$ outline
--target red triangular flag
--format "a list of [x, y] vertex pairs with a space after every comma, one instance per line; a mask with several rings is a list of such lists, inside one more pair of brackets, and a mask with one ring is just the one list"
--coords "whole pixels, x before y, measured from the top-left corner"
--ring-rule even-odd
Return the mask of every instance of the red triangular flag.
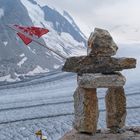
[[14, 25], [17, 29], [25, 33], [29, 33], [29, 27], [25, 27], [17, 25]]
[[38, 37], [38, 38], [45, 34], [49, 32], [49, 30], [44, 28], [36, 27], [30, 26], [32, 27], [25, 27], [17, 25], [14, 25], [17, 29], [23, 31], [21, 32], [27, 33], [32, 36], [34, 35]]
[[29, 27], [25, 27], [17, 25], [12, 25], [16, 28], [18, 28], [16, 30], [20, 32], [18, 33], [17, 33], [19, 37], [23, 40], [23, 42], [27, 45], [32, 42], [32, 39], [28, 38], [27, 36], [26, 38], [26, 34], [32, 37], [30, 38], [32, 38], [33, 35], [39, 38], [43, 35], [49, 32], [49, 30], [47, 29], [42, 28], [38, 27], [32, 27], [34, 26]]
[[45, 34], [49, 32], [49, 30], [47, 29], [36, 27], [31, 27], [30, 29], [31, 33], [39, 37], [40, 37]]
[[23, 34], [19, 33], [16, 34], [22, 39], [22, 40], [26, 45], [30, 44], [32, 41], [33, 40], [27, 37]]

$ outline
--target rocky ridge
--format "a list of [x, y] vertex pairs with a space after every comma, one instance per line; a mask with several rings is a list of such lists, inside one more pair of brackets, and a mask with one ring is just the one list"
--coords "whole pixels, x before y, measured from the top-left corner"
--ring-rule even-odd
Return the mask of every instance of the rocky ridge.
[[27, 46], [19, 39], [14, 31], [7, 27], [7, 24], [15, 24], [23, 26], [33, 26], [47, 28], [50, 32], [42, 37], [37, 41], [44, 44], [65, 56], [72, 56], [77, 55], [77, 51], [83, 53], [81, 52], [86, 52], [85, 47], [85, 37], [80, 30], [73, 19], [73, 23], [71, 23], [60, 13], [54, 9], [46, 5], [42, 7], [39, 5], [39, 0], [13, 0], [15, 1], [7, 0], [0, 0], [0, 10], [3, 11], [3, 16], [0, 17], [0, 75], [0, 82], [7, 81], [7, 82], [14, 81], [22, 80], [26, 76], [31, 76], [36, 74], [43, 73], [56, 70], [60, 68], [65, 61], [59, 57], [49, 50], [44, 48], [33, 42]]

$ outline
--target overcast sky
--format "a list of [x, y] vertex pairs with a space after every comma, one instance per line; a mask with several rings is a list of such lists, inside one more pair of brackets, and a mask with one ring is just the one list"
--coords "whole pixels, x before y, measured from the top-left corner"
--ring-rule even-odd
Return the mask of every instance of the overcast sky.
[[80, 28], [86, 35], [88, 37], [91, 31], [96, 27], [104, 28], [110, 31], [117, 41], [125, 41], [140, 42], [140, 0], [41, 0], [42, 4], [46, 4], [59, 10], [60, 11], [65, 10], [70, 13], [70, 14], [74, 19], [79, 26]]

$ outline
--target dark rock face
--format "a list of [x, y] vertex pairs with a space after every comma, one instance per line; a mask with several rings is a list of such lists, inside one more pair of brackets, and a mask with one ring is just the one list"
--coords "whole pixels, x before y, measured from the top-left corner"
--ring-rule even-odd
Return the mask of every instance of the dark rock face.
[[95, 28], [94, 32], [92, 32], [89, 38], [88, 43], [88, 55], [101, 56], [111, 56], [115, 55], [118, 49], [118, 48], [110, 34], [107, 30], [99, 29], [100, 28]]
[[79, 74], [86, 73], [112, 73], [116, 71], [122, 71], [124, 69], [128, 69], [135, 68], [136, 66], [136, 59], [132, 58], [122, 58], [106, 57], [97, 57], [97, 58], [93, 56], [81, 56], [79, 57], [72, 57], [67, 59], [64, 66], [63, 67], [63, 71], [79, 73]]
[[85, 37], [83, 33], [81, 32], [79, 28], [74, 21], [70, 15], [65, 11], [64, 14], [65, 15], [72, 21], [72, 23], [68, 23], [70, 22], [63, 16], [58, 12], [57, 11], [52, 9], [47, 6], [44, 6], [43, 9], [46, 14], [45, 15], [45, 20], [48, 21], [49, 21], [53, 23], [53, 27], [57, 32], [62, 33], [60, 32], [64, 32], [68, 33], [74, 37], [74, 39], [78, 41], [79, 42], [84, 42], [86, 45]]

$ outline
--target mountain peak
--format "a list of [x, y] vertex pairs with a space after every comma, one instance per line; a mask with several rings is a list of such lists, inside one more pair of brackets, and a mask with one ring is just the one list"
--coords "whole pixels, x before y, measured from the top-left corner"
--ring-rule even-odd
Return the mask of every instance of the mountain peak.
[[60, 68], [64, 61], [58, 56], [46, 49], [32, 42], [28, 47], [25, 47], [22, 41], [17, 37], [15, 32], [12, 31], [4, 25], [8, 24], [17, 24], [25, 26], [36, 26], [46, 28], [50, 30], [48, 34], [39, 39], [38, 41], [45, 44], [49, 47], [62, 54], [68, 57], [71, 56], [86, 52], [85, 48], [85, 44], [86, 40], [81, 34], [80, 30], [78, 30], [78, 26], [72, 24], [62, 15], [57, 11], [47, 6], [42, 7], [36, 0], [15, 0], [11, 2], [12, 0], [0, 1], [1, 7], [4, 7], [4, 14], [1, 21], [0, 28], [1, 29], [0, 36], [1, 37], [0, 44], [0, 76], [6, 76], [11, 77], [17, 79], [17, 77], [29, 75], [32, 73], [32, 75], [37, 73], [51, 71]]

